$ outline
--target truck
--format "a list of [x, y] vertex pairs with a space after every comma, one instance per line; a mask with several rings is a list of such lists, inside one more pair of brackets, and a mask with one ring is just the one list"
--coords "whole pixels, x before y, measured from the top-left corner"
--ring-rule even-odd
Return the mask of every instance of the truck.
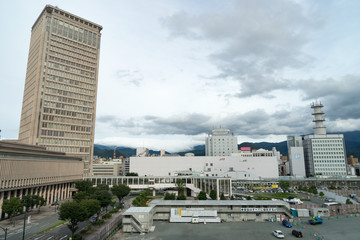
[[319, 217], [313, 217], [310, 221], [309, 219], [309, 223], [312, 225], [321, 224], [323, 223], [323, 220]]

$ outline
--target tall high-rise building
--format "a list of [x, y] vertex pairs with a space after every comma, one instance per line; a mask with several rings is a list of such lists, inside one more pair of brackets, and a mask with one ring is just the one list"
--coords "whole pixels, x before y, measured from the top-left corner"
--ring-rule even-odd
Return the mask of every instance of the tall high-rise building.
[[102, 26], [50, 5], [46, 5], [32, 27], [23, 100], [19, 134], [19, 142], [29, 144], [45, 146], [49, 150], [58, 151], [81, 157], [84, 162], [84, 175], [88, 175], [93, 154], [98, 75], [100, 44]]
[[322, 123], [326, 120], [321, 116], [325, 113], [321, 110], [324, 106], [320, 103], [316, 102], [310, 107], [314, 109], [314, 118], [313, 122], [315, 122], [314, 131], [314, 135], [308, 135], [304, 136], [303, 140], [303, 144], [305, 161], [305, 168], [307, 177], [316, 176], [347, 176], [345, 141], [344, 140], [343, 134], [326, 134], [326, 128]]
[[205, 149], [205, 155], [208, 156], [229, 156], [233, 153], [237, 153], [238, 151], [237, 138], [229, 129], [218, 128], [220, 129], [211, 130], [213, 131], [207, 135], [209, 136], [206, 138]]

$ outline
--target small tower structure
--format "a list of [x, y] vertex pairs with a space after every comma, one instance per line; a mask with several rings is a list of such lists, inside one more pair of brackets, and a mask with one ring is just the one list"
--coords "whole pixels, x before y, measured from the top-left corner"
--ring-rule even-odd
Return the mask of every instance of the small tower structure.
[[315, 123], [314, 130], [314, 135], [326, 135], [326, 128], [323, 124], [323, 123], [325, 120], [322, 115], [325, 113], [322, 110], [323, 106], [320, 101], [318, 104], [317, 100], [315, 103], [312, 103], [311, 108], [315, 111], [311, 114], [315, 117], [314, 118], [313, 122]]

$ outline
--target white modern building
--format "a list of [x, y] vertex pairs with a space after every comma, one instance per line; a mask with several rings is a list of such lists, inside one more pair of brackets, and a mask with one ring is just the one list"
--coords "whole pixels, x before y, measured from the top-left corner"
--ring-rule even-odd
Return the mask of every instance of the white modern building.
[[243, 156], [239, 154], [231, 156], [204, 156], [176, 157], [170, 156], [165, 158], [163, 157], [130, 157], [130, 172], [135, 172], [139, 174], [139, 176], [174, 176], [185, 175], [217, 177], [230, 177], [234, 179], [255, 180], [267, 178], [278, 178], [278, 164], [276, 156], [259, 156], [256, 150], [251, 156], [249, 155]]
[[206, 138], [205, 147], [205, 155], [208, 156], [229, 156], [233, 153], [237, 153], [238, 151], [237, 138], [229, 129], [218, 128], [220, 129], [211, 130], [213, 131], [207, 135], [209, 136]]
[[303, 141], [301, 136], [287, 136], [287, 145], [289, 161], [289, 166], [290, 174], [295, 177], [303, 178], [306, 177], [305, 167], [304, 152], [303, 145]]
[[124, 161], [123, 163], [121, 159], [116, 159], [115, 161], [109, 162], [104, 162], [92, 165], [92, 175], [95, 176], [121, 176], [125, 175], [125, 166]]
[[326, 176], [347, 176], [346, 160], [346, 156], [345, 145], [343, 134], [326, 134], [326, 128], [322, 123], [326, 120], [321, 116], [325, 113], [320, 109], [324, 108], [322, 104], [317, 102], [312, 104], [311, 108], [315, 109], [314, 110], [314, 118], [313, 122], [315, 122], [314, 130], [314, 134], [305, 136], [304, 137], [303, 143], [305, 159], [305, 168], [307, 176], [319, 176], [317, 177]]

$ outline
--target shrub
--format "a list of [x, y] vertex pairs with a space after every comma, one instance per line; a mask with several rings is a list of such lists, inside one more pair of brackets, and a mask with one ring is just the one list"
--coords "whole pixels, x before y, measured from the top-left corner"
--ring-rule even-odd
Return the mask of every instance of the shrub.
[[177, 198], [177, 200], [186, 200], [186, 196], [182, 193], [183, 194], [180, 194]]
[[351, 200], [349, 199], [347, 199], [346, 202], [346, 204], [353, 204]]
[[100, 221], [100, 219], [96, 221], [92, 224], [95, 225], [100, 225], [104, 223], [104, 221], [102, 218]]
[[164, 200], [175, 200], [176, 199], [176, 195], [174, 194], [166, 193], [164, 197]]
[[106, 219], [111, 217], [113, 215], [111, 213], [107, 213], [102, 217]]
[[83, 239], [81, 235], [77, 234], [75, 236], [74, 234], [73, 240], [82, 240]]

